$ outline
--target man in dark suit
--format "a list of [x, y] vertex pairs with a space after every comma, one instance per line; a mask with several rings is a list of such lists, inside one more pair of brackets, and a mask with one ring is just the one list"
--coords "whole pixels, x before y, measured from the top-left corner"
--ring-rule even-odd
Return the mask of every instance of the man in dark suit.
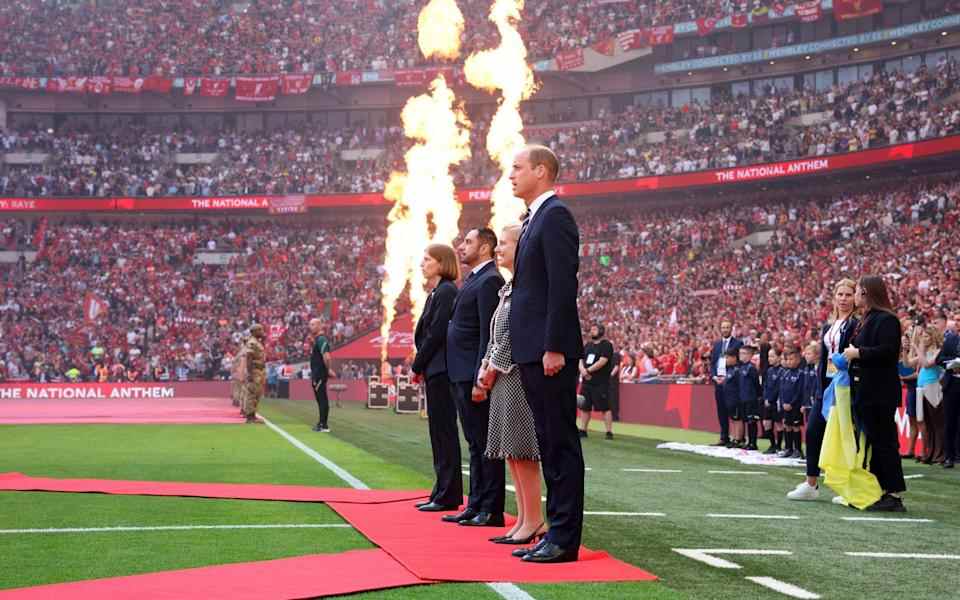
[[582, 534], [584, 499], [584, 464], [576, 416], [576, 394], [579, 360], [583, 355], [583, 343], [577, 306], [579, 255], [579, 231], [570, 211], [552, 191], [559, 171], [559, 162], [552, 151], [542, 146], [528, 146], [515, 156], [510, 177], [515, 196], [524, 200], [528, 208], [516, 254], [512, 304], [510, 316], [513, 360], [519, 365], [524, 388], [533, 413], [547, 489], [547, 514], [551, 529], [538, 545], [514, 553], [527, 562], [542, 563], [577, 561]]
[[741, 341], [732, 337], [733, 327], [731, 321], [723, 321], [720, 326], [721, 334], [721, 339], [714, 343], [710, 357], [712, 381], [715, 385], [715, 398], [718, 420], [720, 428], [720, 440], [718, 446], [730, 446], [729, 429], [729, 417], [723, 395], [722, 386], [726, 373], [725, 355], [728, 349], [738, 350], [742, 345]]
[[318, 408], [318, 422], [312, 431], [321, 432], [330, 432], [328, 421], [329, 413], [329, 403], [327, 391], [327, 381], [332, 374], [331, 369], [331, 349], [329, 341], [323, 334], [323, 321], [318, 318], [313, 318], [308, 325], [310, 333], [313, 338], [310, 361], [311, 382]]
[[484, 457], [487, 441], [490, 402], [486, 393], [477, 384], [479, 369], [489, 341], [490, 322], [499, 302], [499, 291], [504, 282], [493, 259], [497, 240], [496, 235], [491, 229], [470, 230], [458, 248], [461, 262], [465, 267], [465, 281], [456, 298], [447, 331], [446, 360], [452, 395], [456, 403], [470, 455], [469, 499], [465, 511], [443, 517], [444, 521], [455, 522], [465, 526], [504, 526], [505, 468], [503, 460], [491, 460]]
[[960, 358], [960, 334], [949, 329], [946, 313], [938, 313], [933, 322], [944, 334], [944, 340], [941, 350], [936, 359], [937, 364], [946, 369], [943, 379], [943, 400], [945, 404], [946, 421], [945, 426], [945, 455], [944, 468], [954, 468], [958, 457], [958, 433], [960, 433], [960, 368], [948, 368], [948, 365], [953, 364]]

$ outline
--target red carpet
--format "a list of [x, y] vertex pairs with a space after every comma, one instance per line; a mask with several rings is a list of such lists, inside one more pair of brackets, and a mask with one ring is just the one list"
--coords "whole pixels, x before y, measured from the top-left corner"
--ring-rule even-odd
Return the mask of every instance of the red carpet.
[[238, 409], [232, 406], [227, 398], [182, 398], [158, 400], [154, 399], [106, 399], [5, 399], [0, 405], [0, 424], [228, 424], [243, 423]]
[[293, 558], [161, 572], [149, 574], [31, 587], [0, 591], [0, 600], [152, 600], [181, 600], [185, 598], [202, 598], [206, 600], [289, 600], [346, 594], [430, 583], [417, 578], [382, 550], [372, 549], [325, 555], [313, 555]]
[[581, 548], [579, 561], [572, 563], [540, 565], [525, 563], [510, 555], [515, 546], [495, 545], [486, 540], [505, 531], [492, 528], [469, 528], [441, 522], [439, 514], [418, 512], [404, 501], [374, 506], [331, 502], [330, 506], [363, 534], [420, 578], [430, 580], [535, 583], [638, 581], [651, 581], [657, 579], [652, 574], [611, 557], [606, 553]]
[[85, 479], [36, 478], [17, 473], [1, 473], [0, 478], [0, 491], [37, 491], [156, 496], [169, 496], [256, 500], [309, 502], [368, 503], [374, 504], [401, 501], [412, 501], [429, 497], [429, 491], [356, 490], [347, 488], [326, 488], [307, 486], [213, 483], [197, 483]]

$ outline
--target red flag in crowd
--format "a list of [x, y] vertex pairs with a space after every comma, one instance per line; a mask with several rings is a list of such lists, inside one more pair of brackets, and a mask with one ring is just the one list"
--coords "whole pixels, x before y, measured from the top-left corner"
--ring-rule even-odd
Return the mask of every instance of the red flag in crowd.
[[60, 93], [67, 92], [86, 92], [87, 77], [67, 77], [65, 78], [49, 78], [47, 81], [47, 91]]
[[112, 78], [104, 76], [95, 76], [87, 79], [86, 84], [86, 91], [89, 93], [100, 95], [112, 94]]
[[200, 95], [210, 97], [222, 97], [226, 96], [229, 89], [230, 79], [222, 78], [203, 78], [200, 83]]
[[748, 15], [745, 13], [736, 13], [731, 16], [731, 26], [734, 28], [742, 28], [747, 27], [748, 23]]
[[624, 52], [640, 48], [645, 46], [645, 38], [643, 34], [643, 30], [632, 30], [630, 31], [621, 32], [617, 37], [617, 44], [620, 50]]
[[882, 0], [834, 0], [833, 5], [834, 16], [837, 21], [860, 18], [876, 14], [882, 11]]
[[647, 30], [647, 35], [650, 45], [654, 46], [661, 45], [668, 45], [673, 43], [674, 39], [674, 29], [673, 25], [665, 25], [667, 26], [652, 27]]
[[139, 94], [143, 90], [145, 81], [143, 78], [125, 77], [113, 77], [113, 91], [120, 93], [128, 93]]
[[569, 70], [581, 67], [585, 64], [584, 50], [581, 48], [571, 50], [559, 53], [555, 58], [558, 70], [563, 71]]
[[282, 90], [284, 95], [298, 95], [305, 94], [310, 90], [313, 79], [313, 74], [300, 74], [296, 75], [284, 75], [282, 81]]
[[91, 292], [89, 292], [85, 295], [83, 310], [84, 308], [84, 317], [87, 322], [94, 322], [101, 316], [106, 314], [108, 310], [108, 307], [106, 302], [98, 296]]
[[200, 79], [196, 77], [188, 77], [184, 79], [184, 95], [193, 95], [199, 86]]
[[280, 81], [279, 77], [273, 76], [271, 77], [238, 77], [236, 80], [236, 91], [235, 98], [239, 101], [271, 101], [275, 99], [279, 89]]
[[698, 18], [696, 22], [698, 34], [702, 37], [708, 35], [714, 31], [717, 25], [717, 18]]
[[596, 43], [592, 46], [593, 50], [600, 54], [608, 56], [614, 56], [615, 42], [614, 38], [608, 38]]
[[144, 91], [148, 91], [166, 94], [172, 91], [173, 79], [161, 76], [149, 76], [144, 81], [144, 85], [143, 87]]
[[820, 19], [822, 15], [822, 0], [812, 0], [808, 2], [802, 2], [796, 6], [796, 13], [802, 22], [814, 22]]

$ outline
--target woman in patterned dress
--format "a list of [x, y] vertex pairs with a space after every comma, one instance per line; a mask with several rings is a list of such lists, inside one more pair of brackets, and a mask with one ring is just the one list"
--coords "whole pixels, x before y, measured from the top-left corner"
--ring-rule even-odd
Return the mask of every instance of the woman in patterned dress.
[[[487, 448], [484, 453], [488, 458], [506, 460], [517, 490], [518, 519], [514, 527], [505, 535], [490, 539], [496, 543], [511, 544], [529, 544], [536, 536], [544, 534], [544, 522], [541, 506], [541, 485], [540, 456], [533, 415], [526, 398], [519, 369], [512, 359], [509, 318], [511, 302], [512, 282], [507, 282], [500, 291], [500, 302], [491, 321], [490, 341], [478, 376], [480, 387], [490, 391], [490, 411]], [[496, 253], [498, 264], [503, 269], [513, 271], [515, 253], [521, 230], [519, 225], [504, 227]]]

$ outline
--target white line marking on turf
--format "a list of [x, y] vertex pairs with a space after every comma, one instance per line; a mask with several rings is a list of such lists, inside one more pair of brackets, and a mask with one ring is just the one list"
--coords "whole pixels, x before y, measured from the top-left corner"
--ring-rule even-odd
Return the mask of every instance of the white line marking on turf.
[[908, 518], [886, 517], [842, 517], [842, 520], [857, 522], [892, 522], [915, 523], [931, 523], [936, 521], [931, 519], [919, 518]]
[[668, 469], [658, 469], [636, 468], [625, 468], [621, 470], [624, 472], [647, 473], [682, 473], [682, 470]]
[[821, 596], [797, 586], [769, 577], [746, 577], [746, 579], [765, 587], [791, 597], [806, 600], [818, 600]]
[[586, 511], [582, 514], [586, 516], [629, 516], [652, 517], [665, 517], [666, 513], [656, 512], [622, 512], [600, 511]]
[[709, 474], [730, 475], [766, 475], [766, 472], [750, 471], [740, 471], [718, 470], [712, 470], [708, 471]]
[[535, 600], [532, 596], [512, 583], [488, 583], [487, 585], [504, 598], [508, 600]]
[[844, 552], [847, 556], [871, 558], [891, 558], [914, 559], [945, 560], [960, 560], [960, 555], [935, 554], [899, 553], [873, 552]]
[[321, 455], [294, 437], [262, 415], [258, 415], [268, 427], [276, 432], [296, 447], [321, 464], [326, 467], [354, 489], [369, 490], [368, 486], [335, 463]]
[[195, 525], [173, 526], [128, 526], [106, 527], [76, 528], [15, 529], [0, 529], [0, 534], [39, 534], [64, 533], [130, 532], [209, 530], [240, 530], [263, 529], [312, 529], [335, 528], [353, 528], [349, 523], [337, 524], [252, 524], [230, 525]]
[[788, 515], [770, 515], [748, 514], [722, 514], [710, 513], [706, 515], [709, 518], [747, 519], [762, 519], [785, 520], [799, 520], [800, 516]]
[[793, 552], [780, 550], [744, 549], [691, 549], [673, 548], [674, 552], [717, 568], [726, 569], [741, 569], [740, 565], [715, 556], [715, 554], [738, 555], [767, 555], [790, 556]]
[[908, 475], [904, 476], [904, 480], [911, 479], [917, 479], [922, 478], [925, 476], [922, 474], [915, 474], [913, 475]]
[[[296, 447], [318, 462], [328, 468], [349, 485], [355, 489], [370, 489], [368, 486], [341, 467], [318, 453], [263, 416], [258, 415], [267, 426], [279, 434]], [[534, 600], [533, 597], [511, 583], [500, 583], [498, 584], [486, 584], [492, 589], [507, 600]]]

